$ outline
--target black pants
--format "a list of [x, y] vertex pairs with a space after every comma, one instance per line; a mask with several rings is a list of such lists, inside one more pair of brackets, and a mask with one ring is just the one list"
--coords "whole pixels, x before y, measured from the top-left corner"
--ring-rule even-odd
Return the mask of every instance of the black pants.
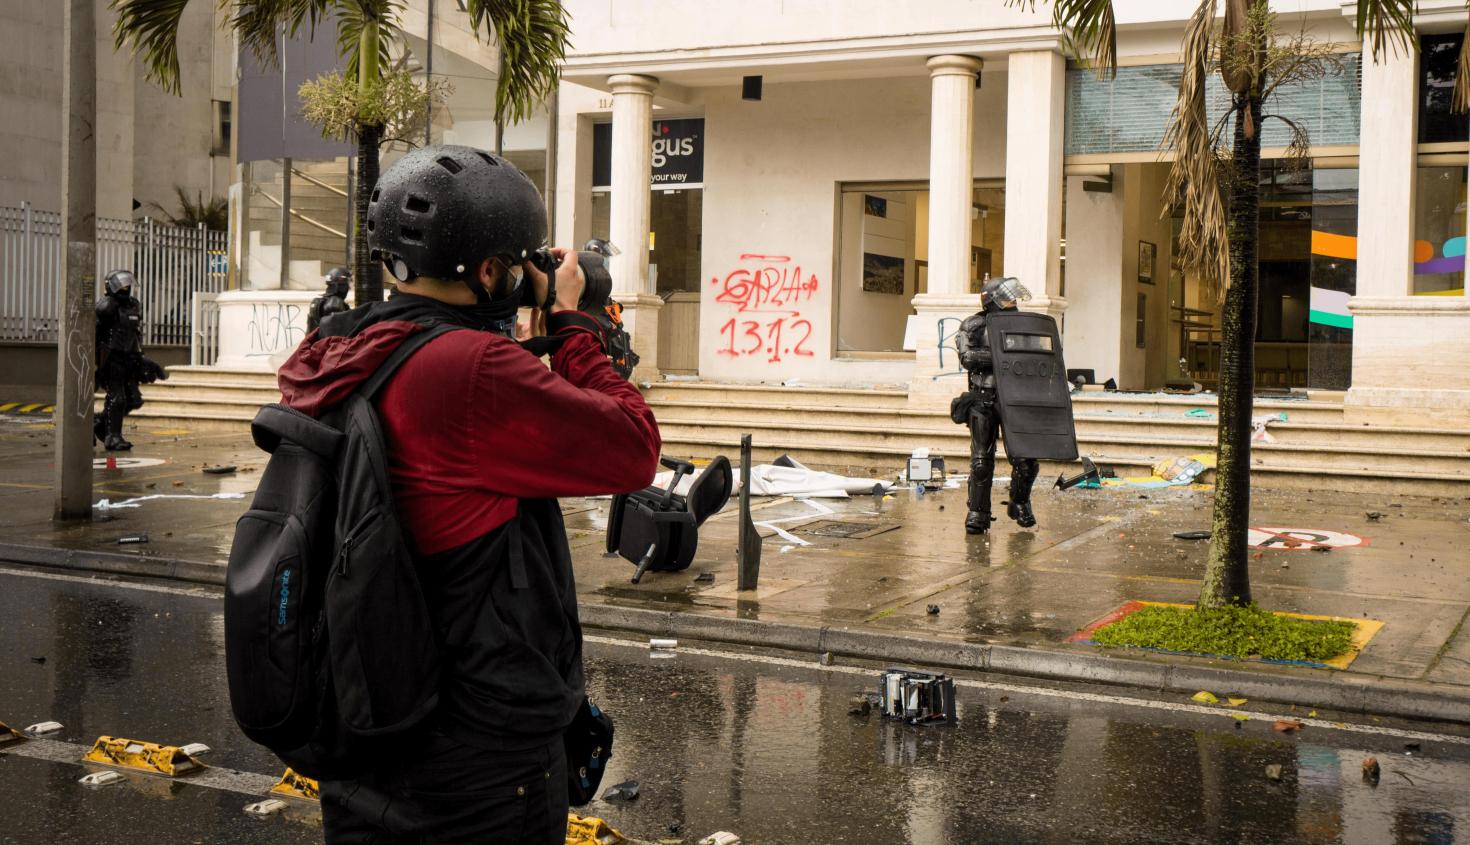
[[325, 843], [332, 845], [564, 845], [569, 809], [563, 739], [530, 750], [490, 752], [471, 747], [438, 733], [434, 733], [406, 760], [385, 765], [380, 771], [359, 780], [322, 782], [321, 793]]
[[98, 379], [100, 386], [106, 393], [102, 414], [94, 428], [100, 440], [110, 435], [121, 437], [124, 419], [127, 413], [142, 407], [143, 401], [139, 387], [142, 365], [141, 360], [122, 353], [113, 353], [101, 369]]
[[[972, 407], [968, 423], [971, 435], [971, 457], [968, 499], [968, 510], [989, 515], [996, 447], [1002, 428], [993, 391], [980, 391], [980, 397]], [[1009, 493], [1011, 502], [1029, 503], [1033, 484], [1039, 472], [1038, 460], [1008, 457], [1012, 469]]]

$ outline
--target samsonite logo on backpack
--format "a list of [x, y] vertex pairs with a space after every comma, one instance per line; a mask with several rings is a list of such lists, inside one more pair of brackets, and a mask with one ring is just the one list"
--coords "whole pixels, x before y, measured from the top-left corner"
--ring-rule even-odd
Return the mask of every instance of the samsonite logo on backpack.
[[263, 406], [251, 426], [256, 444], [271, 454], [250, 509], [238, 521], [226, 575], [225, 618], [226, 665], [232, 710], [242, 731], [304, 776], [337, 780], [360, 773], [362, 740], [402, 733], [417, 724], [437, 706], [439, 644], [393, 504], [385, 448], [372, 398], [405, 359], [448, 327], [425, 330], [409, 338], [357, 392], [319, 420], [280, 405]]

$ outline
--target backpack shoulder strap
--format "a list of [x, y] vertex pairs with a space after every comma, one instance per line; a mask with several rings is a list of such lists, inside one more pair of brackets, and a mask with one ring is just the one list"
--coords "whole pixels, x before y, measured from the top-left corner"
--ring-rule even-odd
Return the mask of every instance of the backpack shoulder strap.
[[397, 349], [380, 365], [377, 371], [359, 387], [357, 392], [370, 401], [404, 362], [426, 344], [443, 335], [460, 329], [462, 327], [445, 324], [434, 324], [426, 329], [416, 333], [401, 343]]

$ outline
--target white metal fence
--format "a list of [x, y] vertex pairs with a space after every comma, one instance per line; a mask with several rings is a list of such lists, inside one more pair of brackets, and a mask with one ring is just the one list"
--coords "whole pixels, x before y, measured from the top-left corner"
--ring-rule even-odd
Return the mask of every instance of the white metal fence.
[[193, 328], [190, 347], [190, 364], [196, 366], [209, 366], [216, 362], [219, 352], [219, 309], [217, 292], [198, 291], [193, 294], [192, 302], [191, 323]]
[[[97, 293], [100, 297], [105, 274], [115, 269], [132, 269], [138, 281], [135, 293], [142, 303], [145, 323], [144, 343], [148, 345], [192, 346], [191, 308], [194, 292], [218, 292], [225, 289], [227, 233], [159, 224], [148, 218], [136, 221], [99, 218], [97, 226]], [[18, 208], [0, 206], [0, 341], [55, 342], [57, 335], [57, 302], [62, 270], [64, 223], [58, 213], [37, 211], [27, 203]]]

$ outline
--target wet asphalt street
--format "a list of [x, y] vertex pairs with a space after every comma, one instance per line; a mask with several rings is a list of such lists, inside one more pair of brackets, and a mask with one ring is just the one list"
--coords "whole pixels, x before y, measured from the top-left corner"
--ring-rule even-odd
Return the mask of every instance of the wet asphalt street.
[[[1362, 723], [1338, 729], [1311, 719], [1299, 733], [1282, 734], [1258, 713], [1240, 724], [1225, 711], [1174, 701], [1128, 702], [1116, 690], [1034, 689], [993, 677], [962, 681], [958, 727], [915, 729], [848, 714], [853, 692], [874, 685], [871, 669], [821, 666], [764, 655], [715, 653], [684, 644], [673, 657], [655, 657], [644, 645], [590, 636], [587, 667], [594, 698], [618, 719], [617, 747], [605, 786], [636, 777], [642, 793], [632, 804], [595, 803], [584, 809], [637, 839], [692, 842], [717, 830], [731, 830], [750, 843], [1200, 842], [1425, 843], [1470, 842], [1470, 742], [1441, 726]], [[176, 744], [204, 742], [214, 766], [274, 777], [282, 770], [274, 758], [239, 735], [230, 718], [223, 674], [220, 603], [212, 590], [101, 581], [0, 569], [0, 720], [20, 726], [50, 718], [66, 725], [53, 739], [81, 746], [104, 734]], [[262, 821], [242, 813], [261, 777], [221, 778], [222, 789], [135, 775], [122, 785], [90, 790], [75, 783], [88, 770], [55, 752], [68, 746], [35, 743], [0, 754], [0, 843], [301, 843], [321, 841], [314, 808], [304, 805]], [[1377, 786], [1363, 782], [1359, 767], [1368, 754], [1382, 762]], [[1265, 776], [1272, 764], [1282, 766], [1279, 782]]]

